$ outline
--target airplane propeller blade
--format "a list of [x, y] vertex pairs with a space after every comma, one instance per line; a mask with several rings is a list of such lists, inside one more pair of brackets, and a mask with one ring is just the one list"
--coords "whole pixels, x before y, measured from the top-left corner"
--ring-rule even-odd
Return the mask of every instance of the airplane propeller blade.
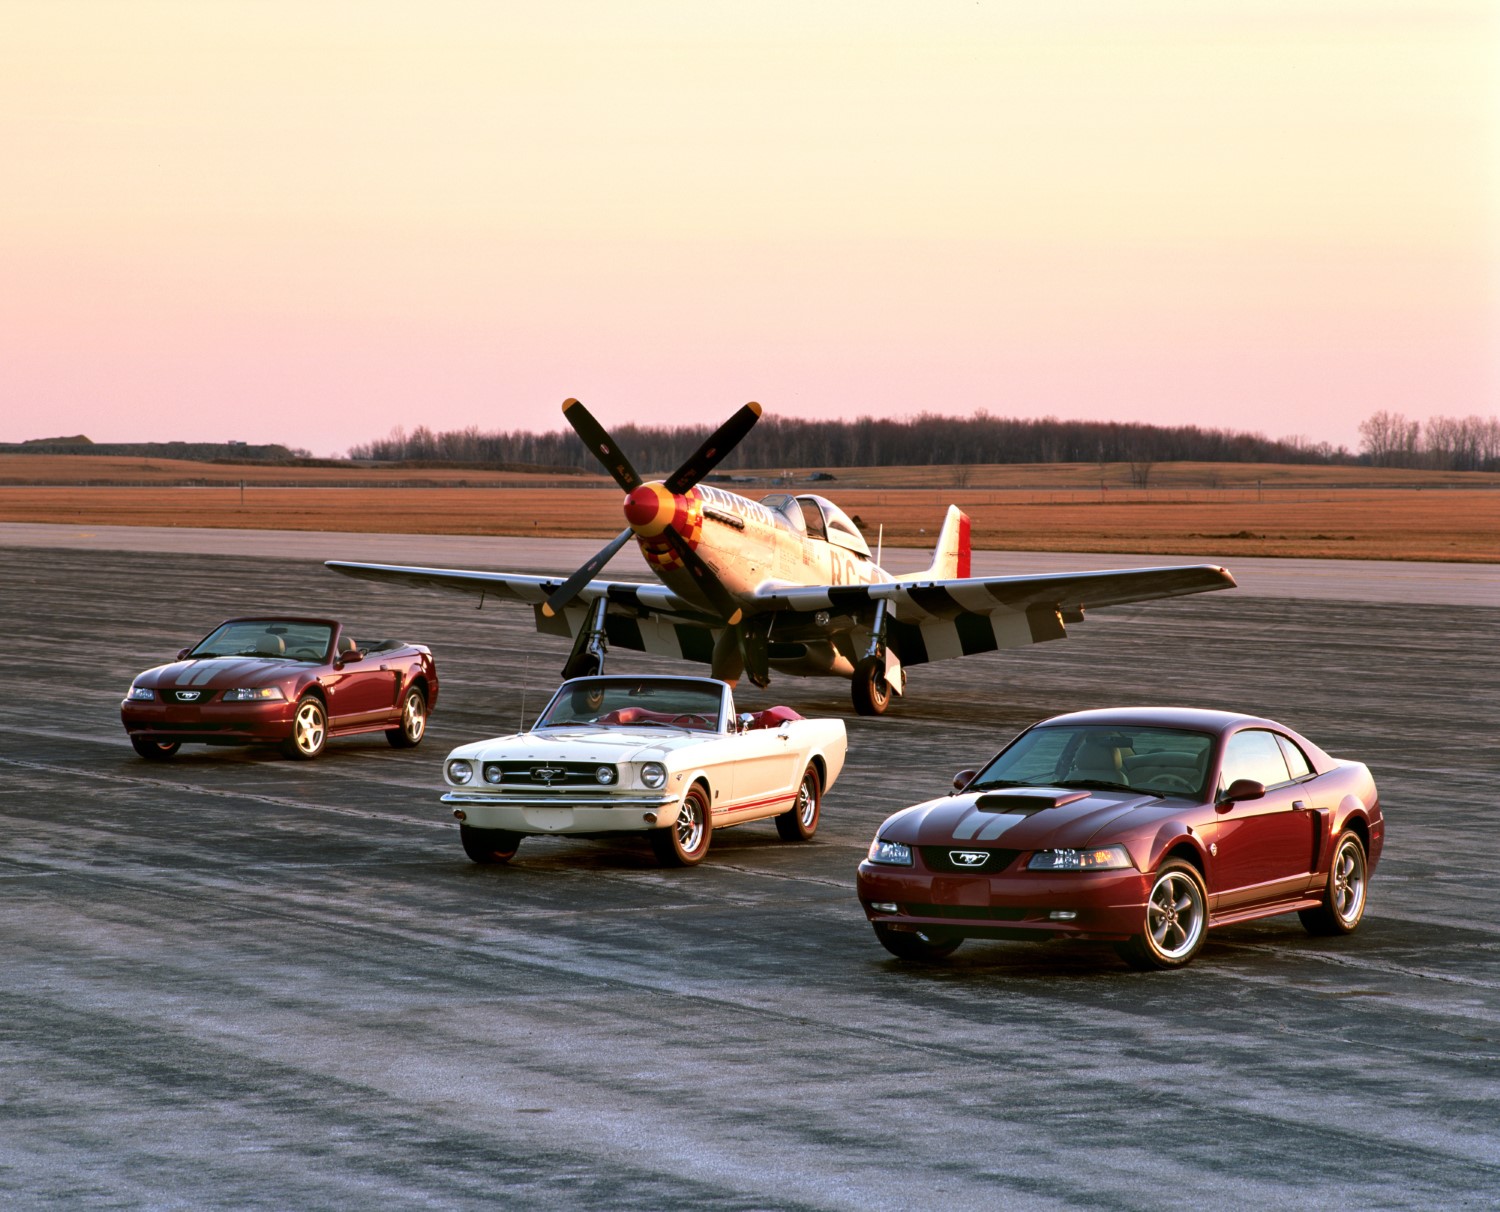
[[707, 598], [730, 626], [739, 624], [743, 617], [743, 610], [712, 569], [698, 555], [683, 536], [671, 527], [667, 527], [659, 536], [670, 544], [683, 561], [685, 566]]
[[542, 614], [547, 617], [553, 617], [572, 601], [588, 582], [593, 579], [633, 535], [633, 530], [628, 526], [607, 545], [587, 561], [556, 590], [551, 594], [542, 607]]
[[564, 417], [620, 487], [628, 494], [643, 483], [642, 479], [603, 427], [576, 398], [570, 398], [562, 404]]
[[664, 482], [665, 489], [674, 495], [684, 493], [694, 486], [737, 446], [759, 419], [763, 410], [758, 403], [750, 402], [743, 406], [712, 434], [695, 453]]

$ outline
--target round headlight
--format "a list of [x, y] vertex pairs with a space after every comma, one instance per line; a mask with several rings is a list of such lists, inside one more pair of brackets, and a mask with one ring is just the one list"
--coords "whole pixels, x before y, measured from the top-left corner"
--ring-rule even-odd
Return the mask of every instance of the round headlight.
[[467, 784], [472, 780], [474, 773], [473, 765], [470, 761], [462, 759], [455, 759], [447, 762], [447, 774], [450, 781], [456, 784], [462, 785]]
[[646, 762], [641, 768], [640, 776], [643, 784], [650, 789], [658, 789], [664, 786], [667, 776], [667, 771], [663, 764], [656, 762]]
[[600, 784], [612, 784], [616, 781], [617, 773], [613, 766], [608, 766], [602, 765], [596, 768], [595, 775], [596, 781]]
[[500, 763], [488, 762], [482, 766], [482, 777], [487, 784], [497, 785], [503, 782], [503, 768]]

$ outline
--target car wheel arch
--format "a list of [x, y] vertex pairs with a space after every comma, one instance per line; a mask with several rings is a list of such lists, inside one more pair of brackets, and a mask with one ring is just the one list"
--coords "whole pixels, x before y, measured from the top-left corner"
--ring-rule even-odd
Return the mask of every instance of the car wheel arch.
[[1146, 870], [1147, 874], [1159, 870], [1163, 863], [1180, 858], [1195, 868], [1206, 887], [1209, 883], [1208, 872], [1210, 859], [1199, 839], [1191, 834], [1177, 832], [1159, 839], [1153, 848], [1154, 860]]

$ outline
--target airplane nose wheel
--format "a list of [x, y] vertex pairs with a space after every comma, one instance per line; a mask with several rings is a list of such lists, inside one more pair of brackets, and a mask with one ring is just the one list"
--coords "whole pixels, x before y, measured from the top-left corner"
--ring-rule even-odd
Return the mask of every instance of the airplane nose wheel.
[[884, 662], [880, 657], [865, 657], [856, 665], [852, 683], [852, 701], [857, 715], [874, 716], [883, 714], [889, 704], [894, 691], [884, 674]]

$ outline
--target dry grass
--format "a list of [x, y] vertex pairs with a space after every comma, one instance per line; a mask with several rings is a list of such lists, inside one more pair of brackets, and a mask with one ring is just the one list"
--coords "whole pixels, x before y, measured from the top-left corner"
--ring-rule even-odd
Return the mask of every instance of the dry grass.
[[[814, 485], [863, 521], [872, 544], [883, 525], [886, 546], [924, 547], [932, 542], [950, 500], [971, 515], [976, 549], [1110, 551], [1233, 557], [1256, 555], [1500, 563], [1500, 489], [1443, 487], [1415, 489], [1297, 488], [1102, 490], [891, 489], [841, 488], [836, 484]], [[619, 530], [621, 495], [615, 488], [322, 488], [240, 487], [229, 487], [0, 487], [0, 520], [20, 522], [413, 533], [449, 533], [606, 538]]]

